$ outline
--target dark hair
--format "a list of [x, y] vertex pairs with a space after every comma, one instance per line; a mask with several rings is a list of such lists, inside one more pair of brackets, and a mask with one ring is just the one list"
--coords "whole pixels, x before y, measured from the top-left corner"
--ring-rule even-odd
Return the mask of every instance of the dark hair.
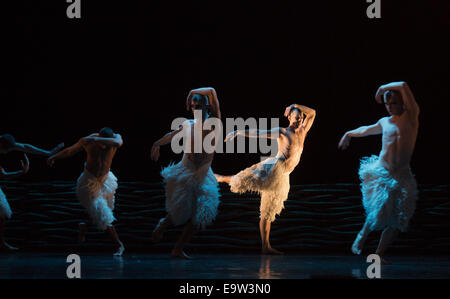
[[0, 136], [0, 147], [4, 149], [9, 149], [13, 147], [16, 143], [15, 139], [14, 138], [11, 134], [4, 134]]
[[398, 91], [388, 90], [384, 93], [383, 97], [383, 101], [385, 104], [387, 100], [390, 100], [395, 97], [398, 97], [398, 99], [402, 100], [401, 94]]
[[291, 113], [295, 110], [297, 110], [301, 115], [302, 111], [298, 108], [296, 107], [294, 107], [290, 109], [289, 115], [291, 115]]
[[197, 101], [201, 103], [203, 105], [204, 105], [208, 106], [209, 104], [209, 100], [207, 96], [200, 94], [194, 94], [192, 98], [192, 101]]
[[107, 127], [105, 127], [101, 129], [99, 133], [99, 136], [102, 137], [110, 138], [114, 137], [114, 132], [111, 128]]

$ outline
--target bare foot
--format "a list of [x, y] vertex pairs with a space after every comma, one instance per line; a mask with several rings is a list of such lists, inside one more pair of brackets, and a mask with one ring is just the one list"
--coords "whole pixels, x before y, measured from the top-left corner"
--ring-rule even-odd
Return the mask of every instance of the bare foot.
[[0, 250], [11, 251], [16, 251], [19, 249], [17, 248], [12, 246], [5, 242], [4, 243], [0, 245]]
[[79, 223], [79, 229], [78, 242], [81, 243], [85, 242], [86, 238], [85, 238], [87, 230], [87, 226], [86, 223]]
[[353, 244], [351, 249], [352, 253], [356, 255], [360, 255], [363, 245], [364, 241], [361, 234], [359, 232]]
[[174, 250], [171, 252], [171, 256], [174, 258], [188, 259], [189, 260], [193, 258], [189, 256], [183, 251], [184, 250], [179, 251]]
[[113, 254], [113, 256], [122, 256], [123, 253], [125, 249], [123, 244], [121, 242], [120, 245], [116, 253]]
[[263, 254], [272, 255], [283, 255], [284, 253], [275, 249], [271, 247], [264, 247], [262, 248], [262, 252]]
[[162, 238], [164, 233], [164, 228], [162, 224], [165, 219], [166, 218], [161, 218], [163, 219], [160, 219], [155, 229], [153, 230], [152, 235], [152, 242], [155, 243], [159, 242]]

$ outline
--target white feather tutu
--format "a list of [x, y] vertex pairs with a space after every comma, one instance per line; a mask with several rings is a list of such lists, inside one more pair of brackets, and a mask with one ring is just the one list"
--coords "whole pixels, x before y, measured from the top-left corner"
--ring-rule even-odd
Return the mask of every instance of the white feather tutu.
[[370, 230], [379, 230], [388, 227], [402, 231], [406, 231], [410, 220], [414, 213], [418, 196], [417, 184], [409, 168], [393, 171], [389, 171], [382, 166], [379, 161], [378, 156], [373, 155], [370, 157], [365, 157], [361, 159], [359, 174], [361, 181], [362, 202], [366, 213], [366, 221], [370, 226]]
[[8, 203], [6, 197], [1, 188], [0, 189], [0, 218], [5, 219], [10, 219], [12, 215], [12, 212]]
[[166, 209], [172, 222], [175, 226], [183, 224], [192, 219], [193, 223], [197, 229], [203, 229], [214, 221], [217, 215], [220, 195], [217, 181], [211, 169], [207, 164], [200, 168], [196, 169], [192, 163], [186, 162], [190, 165], [184, 165], [182, 161], [176, 164], [171, 164], [163, 169], [160, 174], [164, 177], [166, 196]]
[[117, 179], [111, 171], [101, 178], [98, 178], [86, 170], [85, 170], [78, 179], [76, 188], [77, 196], [82, 206], [86, 209], [94, 224], [101, 230], [105, 230], [115, 219], [113, 214], [115, 197], [115, 192], [118, 186]]
[[249, 191], [257, 192], [261, 196], [260, 213], [260, 218], [272, 222], [275, 220], [275, 216], [280, 214], [284, 206], [284, 201], [287, 200], [290, 187], [289, 180], [289, 173], [285, 169], [285, 161], [284, 156], [276, 156], [278, 157], [269, 158], [263, 161], [241, 171], [230, 179], [230, 183], [231, 191], [237, 193], [243, 193]]

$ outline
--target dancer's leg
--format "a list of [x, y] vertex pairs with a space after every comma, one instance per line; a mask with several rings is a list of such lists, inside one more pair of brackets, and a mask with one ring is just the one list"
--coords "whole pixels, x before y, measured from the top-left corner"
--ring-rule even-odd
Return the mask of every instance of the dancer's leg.
[[177, 258], [191, 259], [191, 257], [186, 254], [183, 250], [184, 246], [190, 239], [195, 231], [195, 228], [192, 222], [193, 221], [189, 221], [184, 227], [183, 231], [174, 248], [171, 253], [172, 257]]
[[370, 228], [369, 230], [370, 225], [366, 222], [365, 222], [362, 229], [360, 231], [354, 241], [351, 249], [353, 253], [358, 255], [362, 253], [361, 252], [367, 237], [370, 232]]
[[7, 243], [6, 242], [4, 236], [6, 221], [6, 220], [0, 217], [0, 250], [9, 250], [13, 251], [14, 250], [18, 250], [18, 248], [12, 246]]
[[376, 253], [376, 254], [380, 256], [382, 265], [383, 264], [390, 264], [390, 262], [384, 259], [384, 254], [387, 248], [391, 245], [393, 241], [397, 236], [399, 232], [397, 229], [387, 228], [385, 228], [381, 236]]
[[220, 183], [221, 182], [225, 183], [230, 184], [230, 179], [231, 181], [232, 176], [225, 176], [217, 174], [215, 174], [215, 176], [217, 180]]
[[164, 231], [171, 225], [171, 221], [169, 215], [168, 215], [165, 217], [160, 219], [157, 225], [153, 231], [152, 234], [152, 242], [157, 243], [155, 242], [159, 242], [162, 238]]
[[259, 224], [262, 246], [262, 253], [265, 254], [283, 254], [283, 253], [271, 247], [269, 239], [270, 236], [271, 222], [264, 219], [261, 219]]
[[118, 243], [119, 247], [116, 253], [113, 254], [116, 256], [121, 256], [123, 253], [125, 249], [123, 244], [120, 240], [114, 226], [112, 225], [111, 225], [107, 227], [107, 229], [111, 236], [113, 240], [117, 243]]

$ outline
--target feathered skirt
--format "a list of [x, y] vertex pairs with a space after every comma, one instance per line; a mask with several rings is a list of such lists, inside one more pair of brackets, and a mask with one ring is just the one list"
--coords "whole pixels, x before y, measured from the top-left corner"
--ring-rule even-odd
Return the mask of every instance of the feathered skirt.
[[169, 215], [173, 225], [178, 226], [184, 224], [191, 219], [194, 225], [198, 229], [203, 229], [214, 221], [217, 215], [220, 197], [218, 183], [209, 165], [205, 165], [197, 169], [188, 159], [186, 165], [181, 161], [176, 164], [171, 164], [163, 169], [161, 173], [165, 183], [166, 202], [166, 210]]
[[418, 196], [417, 183], [410, 169], [409, 168], [393, 171], [389, 171], [382, 166], [378, 156], [373, 155], [370, 157], [362, 157], [359, 172], [361, 183], [362, 200], [366, 215], [366, 221], [371, 231], [383, 229], [387, 227], [393, 228], [402, 231], [406, 231], [410, 220], [414, 213]]
[[280, 214], [284, 207], [284, 202], [288, 197], [290, 187], [289, 178], [289, 173], [285, 169], [285, 160], [284, 156], [277, 156], [265, 160], [241, 171], [230, 179], [230, 183], [231, 191], [235, 193], [243, 193], [249, 191], [257, 192], [261, 196], [260, 211], [260, 218], [272, 222], [275, 220], [275, 216]]
[[87, 211], [94, 224], [101, 230], [105, 230], [115, 219], [113, 214], [115, 198], [115, 192], [118, 186], [117, 179], [111, 171], [103, 177], [98, 178], [93, 175], [89, 171], [85, 170], [78, 179], [77, 184], [76, 191], [79, 202]]
[[0, 187], [0, 219], [10, 219], [12, 215], [12, 212], [10, 207], [8, 203], [5, 195], [1, 189]]

